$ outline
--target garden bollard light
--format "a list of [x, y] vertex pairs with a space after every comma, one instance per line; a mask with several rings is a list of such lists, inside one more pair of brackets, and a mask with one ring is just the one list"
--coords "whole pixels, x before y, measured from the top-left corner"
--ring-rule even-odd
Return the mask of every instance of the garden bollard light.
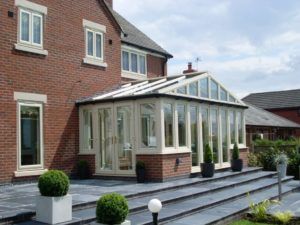
[[152, 212], [153, 221], [153, 225], [158, 225], [158, 214], [162, 208], [162, 204], [160, 200], [156, 199], [153, 199], [149, 201], [148, 206], [149, 211]]

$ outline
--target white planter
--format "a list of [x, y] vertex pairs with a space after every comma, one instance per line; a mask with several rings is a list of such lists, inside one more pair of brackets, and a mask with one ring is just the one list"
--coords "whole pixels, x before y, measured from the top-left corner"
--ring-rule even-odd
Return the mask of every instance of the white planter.
[[37, 221], [49, 224], [56, 224], [65, 222], [73, 220], [72, 219], [72, 196], [70, 195], [65, 195], [67, 196], [59, 197], [53, 197], [37, 196], [36, 203], [36, 219]]
[[[131, 221], [128, 220], [125, 220], [123, 223], [119, 224], [118, 225], [131, 225]], [[97, 223], [97, 222], [91, 223], [92, 225], [106, 225], [106, 224]], [[117, 224], [116, 225], [117, 225]]]
[[285, 164], [278, 164], [277, 166], [277, 170], [279, 174], [279, 175], [281, 178], [285, 178], [286, 176], [287, 169], [287, 165]]

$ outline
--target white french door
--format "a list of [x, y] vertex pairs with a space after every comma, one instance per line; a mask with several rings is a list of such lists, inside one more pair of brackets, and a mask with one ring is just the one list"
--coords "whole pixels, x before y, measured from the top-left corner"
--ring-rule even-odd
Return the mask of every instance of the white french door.
[[97, 166], [97, 173], [102, 174], [127, 175], [134, 175], [135, 153], [134, 143], [133, 110], [133, 105], [130, 103], [121, 103], [119, 104], [113, 104], [106, 107], [98, 108], [98, 119], [99, 123], [98, 127], [99, 139], [99, 146], [97, 150], [97, 158], [96, 162]]

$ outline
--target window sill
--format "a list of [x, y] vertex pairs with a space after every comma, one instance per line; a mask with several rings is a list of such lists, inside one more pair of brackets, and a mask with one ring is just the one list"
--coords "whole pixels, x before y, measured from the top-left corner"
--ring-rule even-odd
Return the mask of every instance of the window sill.
[[32, 53], [36, 54], [43, 55], [47, 56], [48, 55], [48, 51], [46, 50], [45, 50], [31, 46], [27, 45], [19, 44], [20, 43], [16, 44], [15, 45], [15, 49], [21, 51]]
[[123, 78], [134, 79], [139, 80], [143, 79], [147, 79], [147, 75], [145, 74], [141, 74], [133, 73], [126, 71], [122, 71], [121, 77], [122, 76]]
[[107, 63], [104, 62], [100, 60], [88, 58], [86, 57], [87, 58], [83, 58], [83, 63], [92, 65], [106, 68], [108, 66]]
[[46, 169], [41, 169], [37, 170], [31, 170], [19, 171], [15, 171], [14, 174], [15, 177], [21, 177], [36, 176], [37, 176], [41, 175], [49, 170]]

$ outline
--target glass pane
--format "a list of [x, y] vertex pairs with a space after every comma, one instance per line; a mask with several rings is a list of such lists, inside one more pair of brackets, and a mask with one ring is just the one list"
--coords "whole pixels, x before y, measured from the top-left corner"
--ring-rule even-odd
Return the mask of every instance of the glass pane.
[[187, 90], [186, 86], [183, 86], [177, 89], [177, 93], [183, 94], [187, 94]]
[[21, 39], [22, 41], [26, 41], [29, 42], [29, 32], [30, 20], [29, 22], [30, 18], [30, 15], [28, 13], [22, 12], [21, 15]]
[[129, 53], [125, 51], [122, 51], [122, 69], [128, 71], [129, 71]]
[[197, 115], [197, 107], [195, 106], [191, 106], [190, 109], [190, 119], [191, 137], [191, 142], [192, 160], [192, 166], [198, 166], [199, 164], [199, 159], [198, 142], [198, 137], [197, 120], [198, 116]]
[[186, 106], [184, 105], [177, 105], [178, 124], [178, 136], [179, 146], [186, 146]]
[[213, 109], [212, 108], [210, 116], [211, 120], [212, 137], [212, 141], [213, 159], [214, 163], [219, 163], [218, 145], [218, 115], [217, 110]]
[[231, 144], [234, 144], [235, 142], [235, 115], [233, 111], [231, 111], [229, 112], [230, 126], [230, 136]]
[[217, 100], [218, 100], [218, 85], [215, 81], [211, 80], [211, 86], [210, 84], [211, 88], [211, 98]]
[[242, 121], [242, 116], [241, 112], [237, 112], [236, 114], [237, 118], [238, 132], [238, 143], [242, 144], [243, 142], [243, 133], [242, 129], [243, 131], [242, 126], [243, 122]]
[[33, 43], [37, 44], [41, 44], [41, 38], [42, 26], [42, 22], [41, 17], [37, 16], [33, 16]]
[[141, 106], [141, 143], [141, 147], [155, 147], [157, 146], [156, 133], [155, 131], [156, 127], [155, 107], [155, 104], [144, 104], [142, 105]]
[[221, 115], [221, 123], [222, 139], [222, 144], [223, 158], [223, 162], [228, 162], [229, 156], [229, 152], [227, 140], [228, 135], [227, 130], [227, 114], [225, 110], [222, 110], [220, 111]]
[[99, 127], [100, 147], [100, 166], [101, 170], [112, 170], [113, 168], [113, 141], [112, 120], [112, 110], [110, 109], [100, 109], [98, 114], [99, 118]]
[[21, 164], [22, 166], [33, 165], [37, 165], [41, 164], [41, 160], [40, 137], [41, 133], [40, 122], [40, 108], [38, 107], [26, 106], [21, 106], [20, 119], [21, 127], [20, 131], [21, 141]]
[[164, 104], [164, 120], [165, 138], [165, 146], [168, 147], [172, 147], [173, 145], [173, 108], [172, 104]]
[[94, 45], [93, 40], [94, 40], [93, 37], [93, 32], [88, 31], [87, 34], [87, 43], [88, 41], [87, 45], [88, 43], [87, 49], [88, 47], [88, 54], [89, 56], [93, 56], [93, 43]]
[[89, 110], [84, 110], [83, 115], [84, 113], [84, 136], [84, 148], [89, 150], [93, 149], [93, 127], [92, 112], [88, 111]]
[[102, 58], [102, 35], [98, 34], [96, 34], [96, 57], [98, 58]]
[[193, 96], [198, 96], [198, 82], [193, 82], [195, 83], [191, 83], [189, 86], [189, 94]]
[[231, 102], [235, 102], [236, 101], [234, 97], [231, 95], [229, 95], [229, 101]]
[[121, 170], [132, 170], [133, 167], [132, 154], [133, 149], [131, 139], [132, 133], [131, 126], [132, 120], [132, 116], [131, 107], [127, 106], [117, 107], [117, 148], [118, 152], [119, 168]]
[[200, 80], [200, 85], [201, 97], [208, 98], [209, 94], [208, 96], [208, 78], [205, 78]]
[[205, 145], [208, 144], [209, 144], [209, 127], [208, 114], [209, 116], [208, 112], [208, 108], [201, 108], [201, 112], [202, 126], [202, 148], [205, 149]]
[[146, 74], [146, 63], [145, 56], [139, 56], [140, 71], [141, 74]]
[[138, 71], [138, 65], [137, 58], [137, 54], [135, 54], [131, 53], [131, 71], [137, 73]]
[[221, 88], [220, 91], [220, 96], [222, 101], [228, 101], [227, 96], [227, 91], [225, 89]]

